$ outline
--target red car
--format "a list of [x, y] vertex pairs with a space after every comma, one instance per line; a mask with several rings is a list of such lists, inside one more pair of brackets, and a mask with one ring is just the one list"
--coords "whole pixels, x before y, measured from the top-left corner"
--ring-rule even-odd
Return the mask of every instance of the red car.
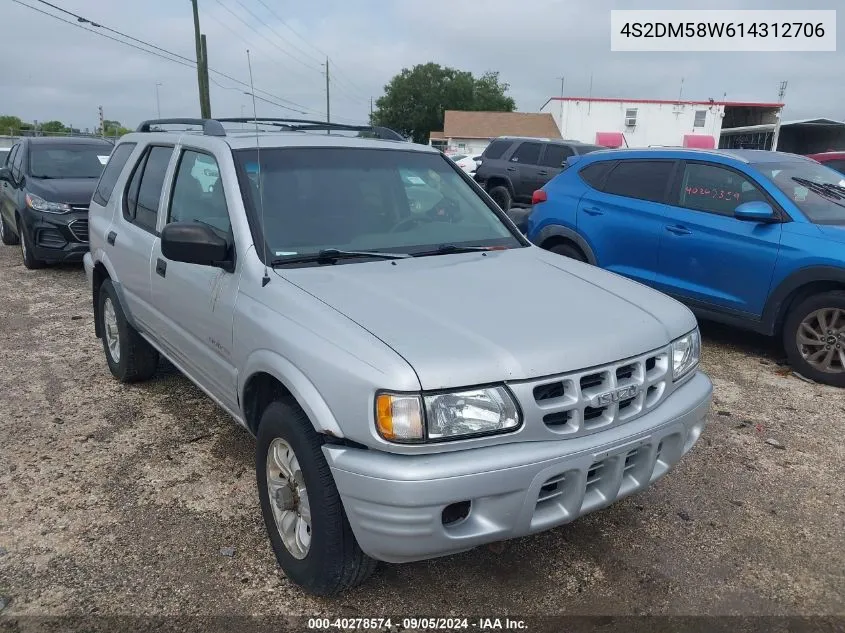
[[808, 157], [813, 159], [841, 173], [845, 174], [845, 151], [835, 151], [829, 152], [808, 155]]

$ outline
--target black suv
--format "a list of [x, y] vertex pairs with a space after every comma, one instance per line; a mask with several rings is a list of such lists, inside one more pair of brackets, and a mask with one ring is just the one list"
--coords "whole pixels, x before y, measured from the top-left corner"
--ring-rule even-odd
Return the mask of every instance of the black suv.
[[560, 173], [565, 162], [571, 156], [584, 154], [605, 148], [576, 141], [515, 137], [500, 137], [493, 141], [482, 154], [482, 161], [475, 174], [475, 180], [480, 183], [504, 211], [509, 211], [513, 204], [530, 204], [534, 191], [541, 188], [554, 177]]
[[99, 178], [113, 148], [113, 143], [102, 139], [73, 137], [62, 138], [35, 137], [20, 139], [12, 148], [0, 170], [0, 240], [7, 245], [20, 244], [24, 265], [32, 270], [48, 263], [79, 261], [88, 250], [88, 208]]

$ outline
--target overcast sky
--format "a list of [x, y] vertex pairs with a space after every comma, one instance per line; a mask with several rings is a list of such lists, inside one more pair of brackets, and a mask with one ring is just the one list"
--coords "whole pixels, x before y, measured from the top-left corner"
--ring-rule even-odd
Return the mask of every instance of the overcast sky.
[[[488, 0], [464, 3], [455, 0], [199, 0], [202, 31], [207, 33], [210, 67], [248, 83], [246, 48], [252, 53], [255, 85], [260, 95], [322, 119], [325, 112], [325, 78], [320, 64], [326, 54], [332, 59], [332, 115], [335, 120], [365, 122], [371, 97], [379, 97], [386, 82], [402, 68], [431, 61], [479, 74], [490, 69], [500, 71], [521, 111], [536, 112], [547, 99], [560, 93], [560, 76], [566, 76], [566, 96], [587, 96], [593, 73], [592, 96], [676, 99], [683, 79], [683, 98], [775, 102], [780, 80], [788, 80], [786, 119], [824, 116], [845, 120], [845, 6], [838, 0], [799, 2], [792, 0], [715, 0], [709, 8], [838, 8], [838, 52], [813, 53], [616, 53], [610, 52], [609, 9], [701, 8], [700, 3], [687, 0]], [[141, 119], [156, 117], [156, 82], [159, 87], [162, 116], [199, 116], [196, 71], [63, 23], [8, 0], [2, 0], [3, 71], [0, 75], [0, 114], [14, 114], [28, 121], [58, 119], [81, 128], [97, 126], [97, 107], [103, 105], [105, 117], [134, 127]], [[52, 4], [185, 57], [195, 58], [190, 0], [51, 0]], [[211, 100], [215, 116], [251, 114], [252, 104], [245, 87], [212, 72]], [[305, 116], [301, 113], [258, 101], [259, 116]], [[76, 23], [75, 19], [35, 0], [21, 0]]]

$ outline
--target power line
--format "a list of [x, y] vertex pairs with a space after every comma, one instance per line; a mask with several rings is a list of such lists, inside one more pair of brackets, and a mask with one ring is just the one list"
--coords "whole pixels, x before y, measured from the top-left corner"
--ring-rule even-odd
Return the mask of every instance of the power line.
[[[76, 18], [76, 23], [18, 0], [11, 0], [15, 3], [62, 22], [113, 41], [123, 44], [132, 48], [181, 65], [195, 69], [197, 62], [192, 59], [162, 48], [88, 19], [43, 0], [36, 1]], [[317, 111], [264, 90], [256, 89], [256, 92], [260, 92], [274, 99], [314, 113], [323, 114]], [[84, 23], [106, 30], [155, 50], [150, 50], [108, 35], [100, 31], [83, 26]], [[215, 69], [209, 68], [209, 71], [245, 87], [249, 87], [248, 83]], [[171, 57], [155, 52], [160, 51]], [[217, 86], [225, 88], [218, 83], [214, 82]]]

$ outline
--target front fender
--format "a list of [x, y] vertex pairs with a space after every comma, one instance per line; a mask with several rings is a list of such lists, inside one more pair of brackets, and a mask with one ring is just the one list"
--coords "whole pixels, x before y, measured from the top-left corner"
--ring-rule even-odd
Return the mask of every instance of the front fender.
[[336, 419], [325, 401], [309, 378], [287, 359], [275, 352], [265, 349], [254, 350], [248, 357], [243, 371], [239, 373], [238, 389], [242, 410], [245, 394], [245, 389], [251, 377], [262, 372], [273, 376], [290, 392], [308, 416], [318, 433], [326, 434], [340, 438], [344, 436]]

